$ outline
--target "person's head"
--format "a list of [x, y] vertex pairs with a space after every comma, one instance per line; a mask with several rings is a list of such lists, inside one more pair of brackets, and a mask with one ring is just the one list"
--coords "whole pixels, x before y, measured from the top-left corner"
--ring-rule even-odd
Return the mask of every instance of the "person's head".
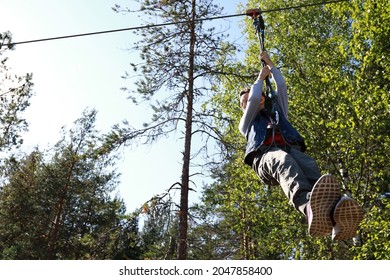
[[[249, 96], [250, 90], [249, 88], [246, 88], [242, 90], [239, 95], [240, 101], [240, 106], [243, 111], [246, 109], [247, 104]], [[260, 106], [260, 110], [264, 107], [265, 101], [265, 94], [266, 93], [262, 92], [262, 95], [259, 106]]]
[[248, 88], [246, 88], [242, 90], [239, 95], [240, 101], [240, 106], [242, 110], [245, 110], [246, 108], [249, 95], [250, 89]]

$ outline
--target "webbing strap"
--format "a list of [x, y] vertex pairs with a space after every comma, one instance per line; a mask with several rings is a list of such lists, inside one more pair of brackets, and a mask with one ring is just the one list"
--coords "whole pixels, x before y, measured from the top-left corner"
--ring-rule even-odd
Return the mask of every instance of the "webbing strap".
[[[266, 93], [268, 97], [271, 101], [271, 108], [268, 113], [270, 114], [272, 121], [276, 124], [280, 123], [279, 122], [279, 114], [277, 108], [277, 97], [274, 90], [273, 89], [270, 80], [268, 75], [265, 80], [266, 84]], [[261, 52], [265, 51], [264, 43], [265, 33], [265, 25], [260, 10], [257, 10], [260, 12], [254, 13], [252, 15], [253, 21], [253, 25], [256, 31], [257, 36], [260, 44], [260, 48]], [[267, 66], [266, 65], [265, 61], [262, 60], [263, 67]]]

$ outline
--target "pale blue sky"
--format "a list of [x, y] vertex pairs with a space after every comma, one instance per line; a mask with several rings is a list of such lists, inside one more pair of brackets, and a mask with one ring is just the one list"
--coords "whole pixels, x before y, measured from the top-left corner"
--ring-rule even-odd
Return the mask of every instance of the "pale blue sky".
[[[136, 128], [149, 119], [146, 107], [136, 107], [120, 89], [126, 83], [121, 77], [126, 70], [130, 70], [129, 63], [139, 60], [137, 56], [126, 51], [136, 40], [130, 31], [28, 44], [17, 45], [14, 51], [7, 53], [12, 70], [20, 75], [33, 72], [34, 91], [35, 95], [25, 116], [30, 124], [30, 130], [25, 139], [27, 150], [36, 145], [45, 148], [59, 140], [61, 126], [71, 127], [73, 122], [80, 117], [83, 110], [88, 107], [98, 109], [97, 128], [106, 133], [112, 125], [126, 119]], [[9, 31], [13, 34], [13, 42], [131, 27], [142, 25], [138, 17], [128, 14], [124, 15], [113, 12], [110, 8], [115, 4], [137, 7], [134, 1], [124, 0], [0, 0], [1, 13], [0, 22], [0, 32]], [[182, 141], [177, 139], [180, 133], [172, 134], [169, 139], [163, 139], [152, 147], [139, 146], [125, 149], [123, 158], [118, 165], [122, 183], [118, 187], [119, 194], [125, 201], [129, 212], [140, 206], [154, 195], [162, 193], [176, 181], [180, 181]], [[219, 0], [215, 3], [223, 3], [225, 14], [236, 14], [236, 4], [242, 1], [227, 1]], [[237, 36], [237, 21], [241, 18], [232, 18], [228, 20], [234, 30], [230, 36]], [[198, 192], [201, 184], [206, 178], [198, 178]], [[217, 24], [226, 25], [227, 20], [221, 20]], [[191, 201], [195, 200], [199, 194], [192, 194]]]

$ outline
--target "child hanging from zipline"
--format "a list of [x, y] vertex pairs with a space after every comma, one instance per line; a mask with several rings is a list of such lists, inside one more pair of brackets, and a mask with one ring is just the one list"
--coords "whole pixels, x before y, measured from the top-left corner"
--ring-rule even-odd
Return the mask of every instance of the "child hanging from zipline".
[[[320, 237], [331, 235], [334, 240], [352, 239], [356, 234], [360, 223], [363, 217], [363, 210], [356, 201], [346, 195], [341, 195], [341, 186], [332, 175], [327, 174], [322, 176], [314, 159], [304, 153], [306, 147], [303, 138], [287, 119], [288, 105], [287, 87], [281, 72], [274, 66], [266, 51], [261, 51], [260, 58], [263, 62], [263, 67], [260, 72], [257, 79], [250, 89], [246, 89], [240, 92], [240, 105], [243, 111], [243, 115], [240, 121], [239, 130], [247, 138], [247, 145], [244, 162], [252, 167], [262, 182], [268, 185], [280, 185], [292, 205], [299, 211], [307, 217], [308, 231], [311, 236]], [[274, 98], [268, 97], [263, 91], [263, 84], [270, 74], [276, 85]]]

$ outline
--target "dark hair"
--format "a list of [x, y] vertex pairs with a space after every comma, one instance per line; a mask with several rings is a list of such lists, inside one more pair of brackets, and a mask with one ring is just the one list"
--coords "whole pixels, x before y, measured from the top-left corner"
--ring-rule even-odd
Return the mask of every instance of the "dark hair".
[[[241, 97], [241, 96], [245, 94], [250, 92], [250, 88], [247, 88], [243, 89], [239, 94], [240, 99]], [[262, 91], [262, 95], [265, 97], [267, 97], [267, 96], [266, 92]]]
[[243, 89], [239, 94], [240, 99], [241, 97], [241, 96], [249, 92], [250, 92], [250, 88], [247, 88]]

